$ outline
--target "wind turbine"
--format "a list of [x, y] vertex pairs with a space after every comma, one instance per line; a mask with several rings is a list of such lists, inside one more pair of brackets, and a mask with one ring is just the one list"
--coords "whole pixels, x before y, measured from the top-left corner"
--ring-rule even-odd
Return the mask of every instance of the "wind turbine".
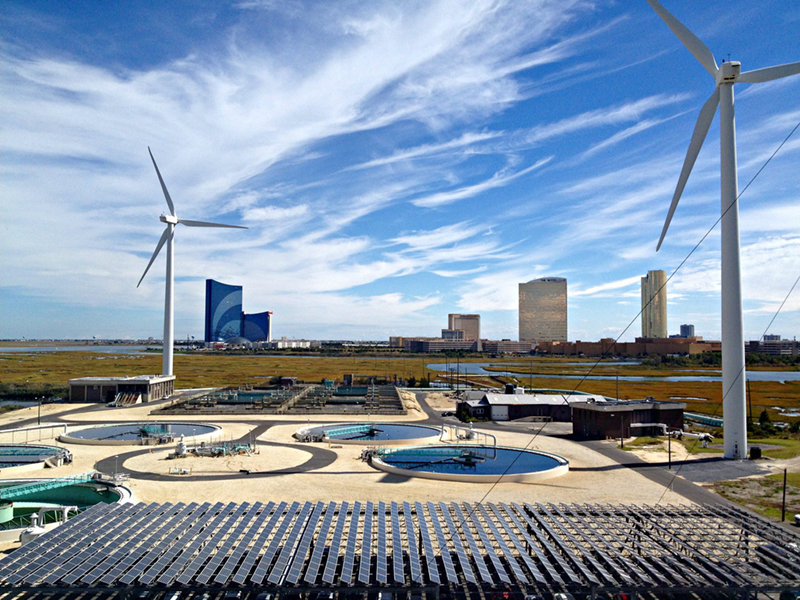
[[183, 224], [190, 227], [207, 227], [247, 229], [247, 227], [190, 220], [177, 218], [174, 205], [149, 146], [148, 151], [154, 166], [170, 212], [169, 216], [161, 214], [160, 220], [166, 223], [166, 227], [144, 272], [137, 285], [138, 288], [166, 241], [167, 244], [164, 327], [163, 344], [162, 375], [173, 376], [174, 307], [173, 291], [174, 287], [174, 233], [176, 224]]
[[742, 459], [747, 457], [747, 443], [744, 346], [741, 286], [737, 162], [736, 153], [734, 99], [733, 87], [735, 83], [760, 83], [800, 73], [800, 62], [741, 72], [741, 63], [737, 61], [724, 62], [718, 67], [709, 48], [681, 23], [656, 0], [646, 0], [679, 39], [715, 80], [715, 89], [700, 111], [657, 248], [660, 249], [679, 200], [714, 117], [718, 104], [720, 108], [720, 160], [721, 182], [721, 293], [724, 456], [729, 459]]

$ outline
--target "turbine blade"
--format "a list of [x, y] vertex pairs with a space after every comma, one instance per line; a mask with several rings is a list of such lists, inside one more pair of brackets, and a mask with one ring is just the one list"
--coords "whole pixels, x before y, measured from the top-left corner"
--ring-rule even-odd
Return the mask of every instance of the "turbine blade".
[[660, 249], [681, 196], [714, 117], [719, 101], [720, 92], [718, 86], [700, 111], [681, 172], [656, 251]]
[[156, 171], [161, 186], [167, 203], [170, 210], [170, 214], [173, 216], [176, 216], [174, 206], [166, 186], [161, 175], [151, 151], [149, 147], [147, 148]]
[[794, 62], [781, 65], [754, 70], [745, 72], [740, 74], [736, 81], [748, 83], [759, 83], [773, 80], [800, 73], [800, 62]]
[[179, 219], [177, 223], [183, 224], [190, 227], [209, 227], [228, 228], [232, 228], [247, 229], [249, 227], [232, 225], [190, 220]]
[[713, 77], [716, 77], [718, 67], [712, 54], [708, 47], [677, 19], [669, 12], [656, 0], [646, 0], [684, 45]]
[[146, 275], [148, 271], [167, 239], [169, 235], [169, 224], [164, 231], [147, 266], [144, 272], [137, 285], [137, 289], [141, 283]]

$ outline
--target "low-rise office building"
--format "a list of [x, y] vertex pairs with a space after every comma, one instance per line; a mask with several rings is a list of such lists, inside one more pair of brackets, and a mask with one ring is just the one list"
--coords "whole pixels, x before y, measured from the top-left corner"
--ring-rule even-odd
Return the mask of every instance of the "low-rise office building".
[[702, 337], [686, 338], [643, 338], [639, 337], [633, 342], [615, 342], [613, 338], [604, 338], [597, 342], [587, 342], [578, 340], [574, 342], [539, 342], [536, 348], [537, 352], [547, 354], [571, 356], [583, 355], [588, 356], [627, 356], [631, 357], [649, 355], [686, 354], [698, 354], [706, 352], [721, 352], [721, 341], [705, 341]]
[[174, 386], [175, 376], [151, 375], [139, 375], [128, 377], [90, 377], [78, 378], [69, 380], [70, 391], [69, 402], [88, 403], [108, 403], [117, 400], [118, 396], [127, 396], [133, 404], [137, 401], [146, 402], [157, 400], [174, 393]]
[[682, 430], [684, 422], [683, 418], [686, 404], [679, 402], [660, 402], [650, 400], [638, 401], [612, 401], [599, 403], [590, 401], [572, 403], [573, 436], [579, 439], [600, 439], [665, 434], [665, 428], [669, 430]]
[[604, 396], [580, 394], [506, 394], [484, 393], [480, 399], [467, 399], [457, 403], [457, 412], [459, 416], [494, 421], [505, 421], [531, 417], [540, 417], [547, 420], [566, 422], [571, 420], [571, 405], [578, 402], [585, 402], [589, 400], [599, 403], [605, 402]]

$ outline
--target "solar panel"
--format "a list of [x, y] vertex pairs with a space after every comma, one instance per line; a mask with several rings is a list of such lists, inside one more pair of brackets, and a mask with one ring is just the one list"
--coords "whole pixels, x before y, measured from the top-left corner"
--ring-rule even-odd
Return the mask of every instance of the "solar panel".
[[352, 584], [352, 576], [355, 559], [355, 550], [358, 532], [358, 528], [361, 514], [361, 502], [355, 502], [351, 514], [350, 522], [348, 530], [348, 536], [343, 563], [340, 575], [340, 579], [348, 584]]
[[6, 577], [8, 583], [14, 584], [24, 579], [30, 578], [34, 581], [39, 578], [32, 575], [40, 569], [49, 568], [52, 561], [54, 565], [61, 564], [64, 554], [61, 549], [64, 545], [83, 540], [92, 535], [96, 529], [97, 524], [103, 522], [107, 516], [112, 514], [118, 510], [108, 505], [101, 509], [93, 512], [89, 518], [81, 520], [77, 525], [60, 532], [56, 528], [56, 535], [52, 536], [45, 534], [33, 543], [39, 542], [32, 550], [45, 546], [46, 550], [34, 560], [13, 567]]
[[436, 534], [439, 547], [439, 555], [441, 556], [447, 579], [453, 583], [458, 583], [458, 579], [448, 546], [447, 541], [444, 535], [436, 508], [433, 502], [427, 501], [427, 511]]
[[[259, 502], [257, 502], [251, 506], [245, 502], [244, 506], [249, 506], [247, 513], [239, 520], [239, 524], [229, 533], [225, 541], [213, 555], [200, 572], [200, 574], [195, 576], [194, 580], [198, 583], [207, 584], [211, 579], [215, 572], [228, 556], [228, 552], [236, 545], [244, 532], [250, 525], [252, 519], [265, 506]], [[194, 571], [194, 560], [184, 573], [180, 573], [183, 578], [189, 570]], [[245, 539], [240, 545], [246, 548], [249, 540]], [[225, 532], [226, 528], [224, 526], [220, 531]], [[204, 553], [208, 546], [203, 549]]]
[[161, 526], [145, 529], [137, 536], [138, 545], [134, 544], [132, 550], [121, 559], [118, 563], [114, 564], [110, 571], [100, 578], [100, 582], [109, 586], [128, 573], [128, 570], [139, 564], [138, 562], [160, 542], [166, 533], [170, 531], [180, 523], [189, 515], [198, 509], [198, 504], [194, 503], [187, 505], [180, 503], [166, 513], [160, 522]]
[[114, 534], [101, 540], [102, 547], [98, 548], [93, 544], [94, 552], [82, 564], [62, 579], [63, 582], [70, 585], [82, 577], [100, 563], [106, 561], [122, 545], [132, 536], [132, 532], [136, 531], [135, 527], [148, 515], [155, 509], [155, 505], [139, 505], [128, 513], [127, 518], [122, 522], [114, 526]]
[[405, 583], [402, 546], [402, 536], [398, 512], [398, 506], [396, 502], [391, 502], [391, 513], [393, 552], [392, 558], [393, 562], [393, 577], [395, 581], [402, 584]]
[[[518, 531], [515, 535], [498, 508], [493, 504], [490, 505], [523, 559], [536, 580], [541, 583], [545, 583], [546, 581], [543, 575], [529, 556], [529, 552], [532, 551], [548, 573], [552, 580], [560, 584], [565, 584], [558, 572], [541, 551], [536, 543], [530, 536], [525, 529], [525, 527], [507, 505], [500, 503], [506, 514]], [[519, 539], [520, 534], [527, 544], [527, 548], [523, 547]]]
[[[233, 578], [234, 582], [241, 585], [246, 581], [251, 569], [257, 560], [262, 548], [273, 531], [274, 525], [280, 517], [287, 506], [287, 502], [281, 502], [273, 512], [271, 517], [267, 523], [263, 528], [257, 539], [253, 543], [248, 551], [246, 543], [239, 551], [239, 555], [246, 553], [245, 559], [238, 568]], [[258, 529], [263, 521], [274, 507], [274, 503], [269, 503], [260, 516], [254, 527], [250, 529], [250, 534], [247, 538], [248, 542]], [[226, 563], [223, 572], [229, 565], [233, 570], [239, 557], [237, 556], [235, 560], [232, 556]], [[214, 581], [218, 581], [219, 576]]]
[[380, 583], [387, 584], [388, 580], [387, 557], [386, 552], [387, 548], [386, 517], [386, 506], [385, 502], [379, 502], [378, 507], [377, 542], [376, 579]]
[[[85, 529], [85, 534], [82, 539], [86, 541], [81, 551], [73, 553], [63, 553], [48, 564], [46, 568], [38, 569], [23, 579], [27, 583], [32, 583], [40, 579], [43, 583], [52, 585], [78, 567], [85, 561], [95, 556], [98, 551], [102, 551], [104, 541], [97, 540], [93, 529]], [[114, 538], [118, 533], [114, 533], [117, 527], [125, 522], [129, 513], [125, 508], [108, 514], [106, 519], [104, 519], [103, 526], [110, 532], [109, 537]]]
[[483, 554], [480, 550], [472, 534], [469, 523], [459, 507], [456, 503], [452, 503], [451, 505], [459, 522], [461, 530], [466, 538], [474, 561], [477, 567], [482, 580], [488, 583], [494, 584], [494, 581], [483, 558]]
[[361, 583], [370, 584], [370, 571], [372, 551], [372, 528], [374, 508], [374, 504], [368, 501], [366, 505], [362, 539], [360, 562], [358, 579]]
[[335, 571], [338, 563], [339, 553], [342, 535], [344, 529], [349, 503], [343, 502], [339, 509], [337, 523], [334, 533], [329, 551], [324, 573], [322, 578], [324, 583], [333, 584], [335, 577]]
[[550, 520], [567, 539], [572, 542], [574, 548], [579, 549], [584, 560], [590, 563], [595, 570], [609, 582], [613, 585], [617, 584], [616, 580], [594, 557], [591, 552], [587, 552], [585, 546], [562, 525], [560, 521], [555, 518], [543, 505], [537, 503], [538, 510], [548, 516]]
[[206, 513], [199, 515], [193, 525], [170, 544], [156, 561], [140, 576], [139, 581], [147, 586], [155, 580], [161, 572], [167, 570], [166, 577], [168, 581], [177, 576], [178, 567], [173, 566], [174, 559], [180, 554], [186, 552], [192, 555], [199, 546], [196, 539], [197, 534], [208, 525], [214, 515], [223, 507], [222, 503], [215, 503]]
[[506, 543], [496, 525], [482, 504], [478, 504], [478, 509], [489, 527], [498, 545], [506, 558], [506, 561], [517, 579], [525, 584], [529, 584], [529, 581], [520, 566], [510, 549]]
[[[242, 515], [250, 507], [249, 503], [245, 502], [223, 519], [216, 520], [204, 532], [206, 538], [200, 538], [202, 548], [186, 567], [177, 579], [179, 583], [186, 584], [190, 583], [194, 577], [213, 553], [221, 561], [224, 552], [216, 552], [221, 541], [226, 535], [239, 537], [239, 528], [232, 528]], [[169, 583], [162, 578], [159, 579], [159, 583]], [[220, 516], [226, 515], [227, 511], [223, 511]], [[186, 561], [192, 558], [187, 556]]]
[[500, 580], [510, 585], [511, 581], [491, 542], [480, 521], [477, 517], [477, 509], [470, 511], [465, 504], [475, 528]]
[[[626, 553], [627, 557], [622, 555], [613, 544], [604, 543], [608, 552], [612, 553], [616, 558], [636, 575], [640, 581], [652, 586], [654, 582], [651, 577], [643, 572], [639, 566], [639, 556], [634, 553]], [[609, 537], [616, 542], [619, 546], [624, 548], [628, 547], [628, 543], [620, 539], [615, 533], [611, 531], [589, 513], [585, 513], [584, 517], [588, 523], [592, 523], [598, 532]]]
[[314, 549], [305, 574], [304, 580], [309, 583], [315, 583], [321, 566], [322, 557], [325, 549], [328, 535], [334, 514], [336, 505], [334, 502], [330, 502], [326, 510], [322, 525], [320, 529]]
[[[564, 555], [566, 555], [581, 573], [585, 579], [594, 584], [599, 585], [600, 581], [578, 558], [564, 542], [563, 540], [537, 512], [531, 508], [527, 511], [523, 510], [518, 504], [512, 504], [518, 513], [523, 517], [538, 540], [548, 551], [553, 559], [557, 561], [560, 565], [575, 582], [580, 582], [580, 579], [571, 568], [569, 564], [561, 558], [561, 553], [548, 541], [552, 539]], [[540, 529], [544, 529], [549, 534], [549, 539], [544, 536], [540, 533]], [[536, 522], [531, 521], [531, 516]], [[526, 504], [527, 507], [531, 506]]]
[[299, 537], [304, 527], [312, 506], [311, 502], [306, 502], [290, 531], [288, 536], [281, 550], [277, 560], [268, 577], [268, 582], [277, 584], [281, 580], [292, 556]]
[[444, 502], [439, 502], [439, 507], [444, 517], [448, 532], [455, 548], [459, 563], [467, 581], [477, 585], [478, 583], [470, 564], [468, 556], [461, 541], [461, 537], [453, 521], [449, 510]]
[[315, 533], [317, 524], [324, 508], [324, 503], [318, 501], [308, 522], [305, 527], [304, 532], [293, 558], [286, 580], [291, 583], [295, 584], [299, 581], [301, 574], [303, 565]]
[[415, 506], [417, 518], [422, 538], [422, 542], [424, 550], [424, 554], [426, 565], [428, 571], [429, 579], [437, 583], [441, 583], [440, 577], [436, 563], [435, 554], [432, 541], [429, 532], [422, 504], [416, 501]]
[[[161, 555], [174, 541], [178, 537], [178, 533], [175, 531], [173, 522], [179, 521], [177, 514], [170, 523], [165, 525], [159, 530], [160, 540], [152, 546], [144, 546], [140, 549], [142, 554], [126, 573], [119, 578], [119, 582], [125, 585], [128, 585], [137, 579], [152, 563], [156, 562]], [[210, 508], [209, 503], [204, 503], [199, 506], [195, 504], [189, 506], [194, 508], [192, 511], [181, 515], [179, 523], [190, 522], [207, 512]], [[106, 580], [105, 576], [101, 581]]]
[[411, 576], [412, 581], [423, 583], [419, 553], [417, 545], [416, 534], [411, 513], [410, 503], [404, 501], [403, 506], [403, 511], [406, 531], [406, 535], [409, 551], [409, 557]]
[[[61, 525], [55, 530], [59, 532], [58, 539], [52, 538], [48, 535], [41, 536], [32, 542], [17, 550], [10, 556], [23, 555], [23, 562], [14, 565], [13, 561], [6, 567], [14, 570], [18, 569], [20, 564], [28, 566], [31, 562], [22, 550], [33, 551], [40, 547], [37, 542], [41, 543], [46, 538], [50, 539], [50, 543], [54, 544], [53, 548], [61, 548], [63, 544], [68, 544], [77, 537], [80, 531], [89, 532], [93, 531], [98, 521], [93, 518], [86, 520], [78, 520], [78, 523], [72, 523], [78, 518], [76, 517]], [[125, 511], [129, 516], [129, 523], [130, 518], [146, 509], [147, 505], [140, 505], [137, 507], [128, 507]], [[44, 562], [39, 558], [33, 560], [43, 566]], [[110, 511], [103, 511], [103, 515], [110, 515]], [[109, 552], [106, 548], [104, 552]]]
[[266, 576], [273, 558], [277, 552], [285, 534], [300, 506], [298, 502], [294, 501], [286, 513], [272, 538], [271, 542], [262, 556], [251, 578], [252, 583], [260, 584]]
[[66, 523], [28, 543], [0, 561], [0, 578], [3, 578], [16, 571], [20, 565], [27, 565], [31, 563], [30, 557], [35, 555], [39, 558], [39, 549], [43, 546], [50, 546], [54, 542], [62, 542], [79, 531], [88, 523], [93, 522], [106, 512], [113, 509], [113, 505], [99, 504], [91, 507], [70, 519]]

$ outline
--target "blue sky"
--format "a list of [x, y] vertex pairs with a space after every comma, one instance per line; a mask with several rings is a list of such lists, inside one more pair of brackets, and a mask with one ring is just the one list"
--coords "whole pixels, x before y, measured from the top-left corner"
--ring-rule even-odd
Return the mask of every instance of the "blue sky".
[[[176, 338], [203, 334], [204, 279], [243, 285], [246, 312], [274, 311], [276, 336], [328, 339], [385, 339], [390, 335], [436, 335], [452, 312], [481, 313], [483, 337], [517, 339], [517, 283], [545, 275], [568, 278], [570, 340], [618, 336], [639, 311], [639, 278], [650, 269], [673, 270], [719, 216], [719, 128], [715, 119], [660, 253], [655, 248], [699, 109], [713, 90], [713, 81], [644, 1], [517, 0], [489, 2], [306, 2], [274, 0], [178, 3], [8, 2], [0, 25], [0, 145], [0, 338], [161, 337], [165, 258], [160, 257], [138, 290], [137, 284], [164, 226], [157, 219], [167, 209], [146, 150], [150, 145], [181, 217], [246, 225], [249, 230], [176, 229]], [[746, 339], [759, 338], [800, 272], [800, 137], [798, 131], [740, 199]], [[800, 3], [666, 0], [664, 5], [707, 44], [718, 59], [741, 60], [743, 71], [800, 60]], [[736, 105], [740, 190], [800, 120], [800, 75], [760, 85], [736, 84]], [[668, 285], [670, 333], [689, 322], [706, 338], [719, 338], [719, 237], [717, 228]], [[800, 290], [796, 290], [769, 331], [789, 337], [800, 333]], [[621, 339], [630, 340], [641, 332], [638, 318]]]

